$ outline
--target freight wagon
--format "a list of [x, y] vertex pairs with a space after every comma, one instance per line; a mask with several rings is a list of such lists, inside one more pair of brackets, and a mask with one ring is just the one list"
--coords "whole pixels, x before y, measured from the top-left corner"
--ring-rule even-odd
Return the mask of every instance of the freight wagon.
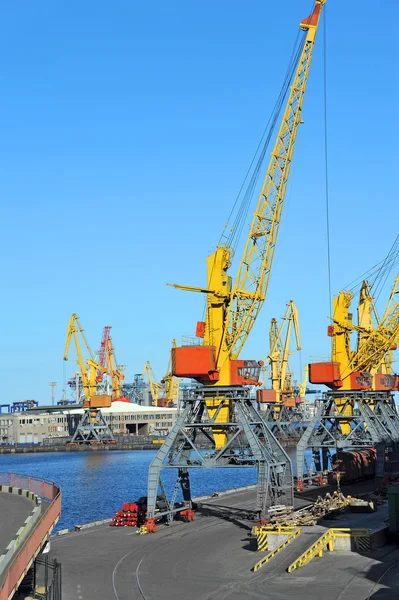
[[329, 475], [329, 483], [335, 483], [337, 480], [337, 472], [340, 476], [340, 483], [345, 484], [368, 479], [375, 478], [376, 448], [366, 448], [361, 450], [340, 452], [332, 457], [332, 471]]

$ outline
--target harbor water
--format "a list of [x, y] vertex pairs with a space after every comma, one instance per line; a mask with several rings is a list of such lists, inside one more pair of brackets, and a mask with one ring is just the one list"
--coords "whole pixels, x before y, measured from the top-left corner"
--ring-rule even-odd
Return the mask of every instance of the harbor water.
[[[59, 485], [62, 491], [62, 514], [56, 530], [111, 517], [126, 501], [132, 502], [147, 494], [147, 486], [148, 468], [156, 452], [148, 450], [136, 451], [94, 451], [71, 453], [53, 453], [0, 455], [0, 471], [5, 471], [31, 475], [48, 479]], [[234, 488], [255, 484], [257, 480], [257, 471], [253, 468], [190, 469], [190, 476], [192, 496], [197, 497]], [[163, 477], [169, 494], [175, 481], [176, 469], [164, 471]], [[294, 475], [296, 471], [295, 456], [295, 449], [286, 449], [292, 461]]]
[[[62, 514], [56, 529], [72, 528], [76, 525], [111, 517], [121, 507], [122, 503], [128, 501], [132, 502], [147, 494], [147, 486], [148, 466], [156, 453], [156, 451], [129, 451], [61, 453], [0, 455], [0, 471], [4, 471], [27, 474], [52, 480], [60, 486], [62, 491]], [[192, 496], [200, 496], [256, 483], [257, 473], [255, 468], [225, 468], [221, 469], [190, 469]], [[168, 483], [167, 488], [172, 486], [172, 478], [176, 476], [176, 470], [166, 472], [163, 478]]]

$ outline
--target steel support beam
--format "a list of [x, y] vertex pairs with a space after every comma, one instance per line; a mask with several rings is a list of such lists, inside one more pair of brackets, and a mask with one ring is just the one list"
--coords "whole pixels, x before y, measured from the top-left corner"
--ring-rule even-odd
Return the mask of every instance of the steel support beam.
[[399, 416], [395, 409], [391, 393], [383, 391], [330, 391], [323, 394], [323, 399], [297, 445], [297, 474], [298, 480], [303, 480], [305, 467], [305, 449], [310, 448], [315, 452], [342, 449], [373, 447], [377, 448], [377, 476], [383, 475], [385, 448], [389, 448], [396, 460], [398, 456], [399, 432]]
[[76, 429], [71, 442], [74, 443], [90, 443], [94, 442], [99, 443], [104, 443], [115, 440], [113, 434], [109, 426], [105, 421], [100, 409], [85, 409]]
[[[256, 505], [255, 509], [260, 518], [265, 518], [268, 507], [277, 504], [293, 505], [293, 482], [291, 462], [287, 454], [268, 427], [259, 412], [255, 408], [246, 387], [209, 388], [203, 387], [190, 390], [183, 413], [176, 422], [150, 465], [148, 479], [148, 518], [152, 518], [157, 514], [166, 515], [169, 520], [173, 519], [174, 514], [184, 508], [192, 506], [189, 472], [189, 468], [256, 467], [258, 472], [258, 481]], [[218, 411], [210, 418], [205, 400], [217, 396], [222, 403], [229, 403], [229, 417], [227, 422], [217, 421]], [[170, 500], [168, 501], [165, 483], [162, 479], [162, 472], [166, 469], [176, 469], [177, 475]], [[213, 431], [226, 431], [226, 444], [221, 448], [216, 448]], [[177, 491], [180, 484], [183, 494], [183, 505], [176, 505]], [[156, 511], [158, 500], [163, 500], [162, 505], [168, 508], [160, 512]]]

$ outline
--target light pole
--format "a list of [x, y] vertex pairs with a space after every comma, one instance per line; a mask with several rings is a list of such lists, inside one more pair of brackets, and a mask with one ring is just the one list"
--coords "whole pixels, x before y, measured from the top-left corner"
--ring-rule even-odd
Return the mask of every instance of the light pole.
[[54, 391], [57, 384], [56, 382], [49, 382], [50, 387], [51, 385], [52, 391], [52, 404], [54, 407], [54, 400], [55, 398]]

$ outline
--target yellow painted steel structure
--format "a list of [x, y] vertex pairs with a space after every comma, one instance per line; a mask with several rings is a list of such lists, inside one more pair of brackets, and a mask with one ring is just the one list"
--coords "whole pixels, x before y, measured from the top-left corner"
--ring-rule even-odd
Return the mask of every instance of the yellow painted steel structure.
[[[143, 371], [143, 379], [147, 378], [150, 388], [153, 405], [158, 406], [159, 396], [160, 390], [162, 390], [164, 385], [164, 394], [169, 406], [170, 405], [177, 405], [179, 396], [180, 383], [180, 379], [176, 377], [172, 374], [172, 368], [171, 359], [170, 357], [167, 372], [160, 383], [158, 383], [150, 363], [148, 360], [145, 364]], [[172, 347], [177, 347], [176, 340], [173, 340], [173, 344]]]
[[253, 570], [255, 572], [259, 570], [268, 562], [301, 534], [301, 529], [296, 527], [286, 527], [275, 529], [262, 527], [260, 532], [257, 537], [258, 551], [268, 551], [268, 536], [276, 535], [281, 536], [286, 536], [286, 538], [271, 551], [254, 565]]
[[297, 309], [292, 299], [287, 305], [285, 312], [279, 327], [277, 320], [273, 318], [271, 322], [269, 333], [269, 354], [267, 358], [270, 364], [271, 378], [272, 389], [276, 392], [276, 400], [274, 406], [274, 418], [278, 419], [283, 401], [289, 397], [293, 397], [293, 374], [289, 367], [289, 359], [292, 328], [294, 328], [296, 343], [296, 350], [301, 351], [298, 313]]
[[303, 373], [302, 380], [299, 386], [299, 394], [300, 398], [305, 398], [308, 381], [308, 379], [309, 367], [307, 363], [304, 368]]
[[[352, 293], [344, 290], [333, 300], [332, 355], [332, 362], [339, 363], [341, 380], [340, 390], [351, 390], [353, 386], [351, 379], [352, 373], [362, 373], [369, 383], [368, 389], [375, 389], [375, 374], [392, 374], [393, 352], [399, 340], [399, 273], [392, 287], [389, 299], [382, 318], [378, 316], [369, 284], [365, 279], [361, 286], [357, 310], [358, 321], [357, 325], [353, 323], [351, 309]], [[336, 409], [344, 415], [351, 417], [353, 413], [353, 402], [344, 397], [335, 399]], [[352, 423], [348, 420], [340, 420], [341, 431], [343, 435], [349, 435]], [[351, 335], [352, 331], [357, 331], [357, 347], [356, 351], [351, 351]], [[370, 409], [375, 408], [370, 400]]]
[[[375, 389], [375, 374], [392, 374], [393, 351], [399, 339], [399, 273], [393, 285], [382, 319], [379, 319], [369, 285], [366, 280], [362, 282], [357, 309], [358, 323], [354, 324], [352, 319], [351, 304], [353, 293], [344, 290], [333, 300], [332, 353], [332, 362], [339, 363], [341, 380], [340, 390], [351, 390], [353, 385], [351, 379], [353, 373], [363, 373], [369, 380], [369, 389]], [[353, 413], [353, 402], [343, 397], [335, 400], [336, 409], [343, 414], [351, 417]], [[349, 435], [352, 423], [348, 420], [340, 420], [340, 426], [343, 435]], [[357, 347], [356, 351], [351, 351], [351, 335], [353, 331], [357, 331]], [[369, 405], [373, 410], [373, 403]]]
[[[106, 373], [107, 369], [98, 364], [95, 360], [92, 352], [80, 323], [78, 315], [73, 313], [68, 323], [65, 349], [63, 358], [66, 362], [69, 357], [70, 344], [73, 336], [77, 355], [77, 360], [81, 376], [84, 393], [87, 400], [89, 400], [97, 394], [97, 375], [96, 371], [98, 370], [102, 373]], [[82, 338], [89, 356], [86, 360], [86, 365], [83, 356], [79, 340], [79, 334]]]
[[[393, 358], [392, 353], [399, 340], [399, 273], [393, 285], [383, 317], [379, 319], [370, 290], [368, 282], [364, 281], [361, 287], [358, 306], [358, 325], [353, 324], [350, 309], [352, 294], [343, 290], [333, 301], [332, 362], [339, 362], [342, 382], [341, 390], [351, 390], [350, 376], [354, 372], [363, 372], [371, 375], [391, 373]], [[358, 339], [356, 352], [351, 350], [350, 338], [352, 331], [357, 331]]]
[[387, 305], [385, 309], [384, 314], [375, 327], [373, 327], [364, 340], [359, 345], [357, 352], [353, 357], [349, 366], [352, 370], [371, 373], [372, 375], [381, 372], [381, 368], [386, 370], [387, 366], [392, 364], [392, 354], [390, 354], [399, 340], [399, 274], [398, 274], [393, 285]]
[[[324, 0], [316, 0], [315, 8], [311, 16], [300, 23], [300, 28], [306, 32], [304, 43], [268, 166], [234, 282], [228, 273], [234, 254], [233, 248], [224, 242], [219, 243], [215, 251], [207, 259], [207, 287], [201, 288], [171, 284], [176, 288], [185, 290], [205, 293], [207, 298], [204, 338], [204, 345], [216, 348], [216, 367], [219, 374], [218, 380], [208, 384], [223, 387], [231, 385], [230, 361], [237, 359], [261, 309], [266, 297], [288, 181], [299, 125], [302, 121], [301, 114], [318, 25]], [[229, 421], [230, 405], [222, 396], [205, 399], [210, 418], [216, 422], [225, 423]], [[227, 440], [227, 433], [214, 429], [215, 448], [223, 448]]]
[[[90, 420], [94, 423], [97, 417], [100, 408], [111, 407], [111, 396], [105, 395], [97, 396], [97, 387], [98, 383], [97, 376], [98, 372], [103, 374], [107, 372], [107, 368], [100, 365], [95, 361], [92, 352], [80, 323], [78, 316], [74, 313], [71, 317], [68, 323], [65, 349], [63, 359], [68, 361], [70, 345], [72, 337], [74, 339], [78, 362], [85, 397], [84, 406], [90, 413]], [[79, 340], [79, 333], [82, 338], [89, 356], [86, 360], [86, 365], [84, 360]]]
[[161, 384], [157, 383], [153, 370], [149, 361], [146, 361], [143, 370], [143, 376], [142, 374], [143, 379], [147, 378], [149, 385], [152, 398], [152, 406], [158, 406], [159, 391], [162, 387]]
[[[179, 397], [180, 382], [180, 378], [176, 377], [172, 374], [172, 361], [170, 355], [167, 372], [163, 378], [161, 382], [165, 387], [165, 397], [168, 401], [168, 405], [178, 405]], [[175, 338], [171, 347], [176, 348], [177, 344]]]
[[123, 396], [122, 387], [125, 376], [121, 369], [117, 364], [114, 348], [112, 342], [110, 334], [107, 339], [107, 373], [111, 379], [112, 389], [112, 399], [115, 400]]
[[308, 564], [315, 556], [322, 557], [326, 549], [330, 551], [334, 551], [334, 543], [337, 538], [349, 537], [354, 539], [355, 543], [362, 538], [370, 538], [370, 531], [366, 529], [338, 528], [331, 528], [325, 533], [290, 565], [287, 569], [289, 573]]
[[[228, 386], [230, 382], [230, 374], [229, 361], [237, 359], [253, 326], [266, 297], [285, 196], [299, 124], [301, 123], [301, 113], [321, 10], [325, 0], [316, 0], [314, 14], [300, 23], [300, 28], [306, 32], [306, 36], [286, 105], [250, 228], [234, 282], [228, 273], [232, 260], [234, 251], [230, 246], [220, 243], [213, 254], [207, 258], [207, 287], [201, 288], [171, 284], [179, 289], [206, 293], [207, 299], [204, 345], [216, 347], [217, 367], [220, 374], [215, 386]], [[221, 420], [226, 420], [227, 415], [220, 415]]]

